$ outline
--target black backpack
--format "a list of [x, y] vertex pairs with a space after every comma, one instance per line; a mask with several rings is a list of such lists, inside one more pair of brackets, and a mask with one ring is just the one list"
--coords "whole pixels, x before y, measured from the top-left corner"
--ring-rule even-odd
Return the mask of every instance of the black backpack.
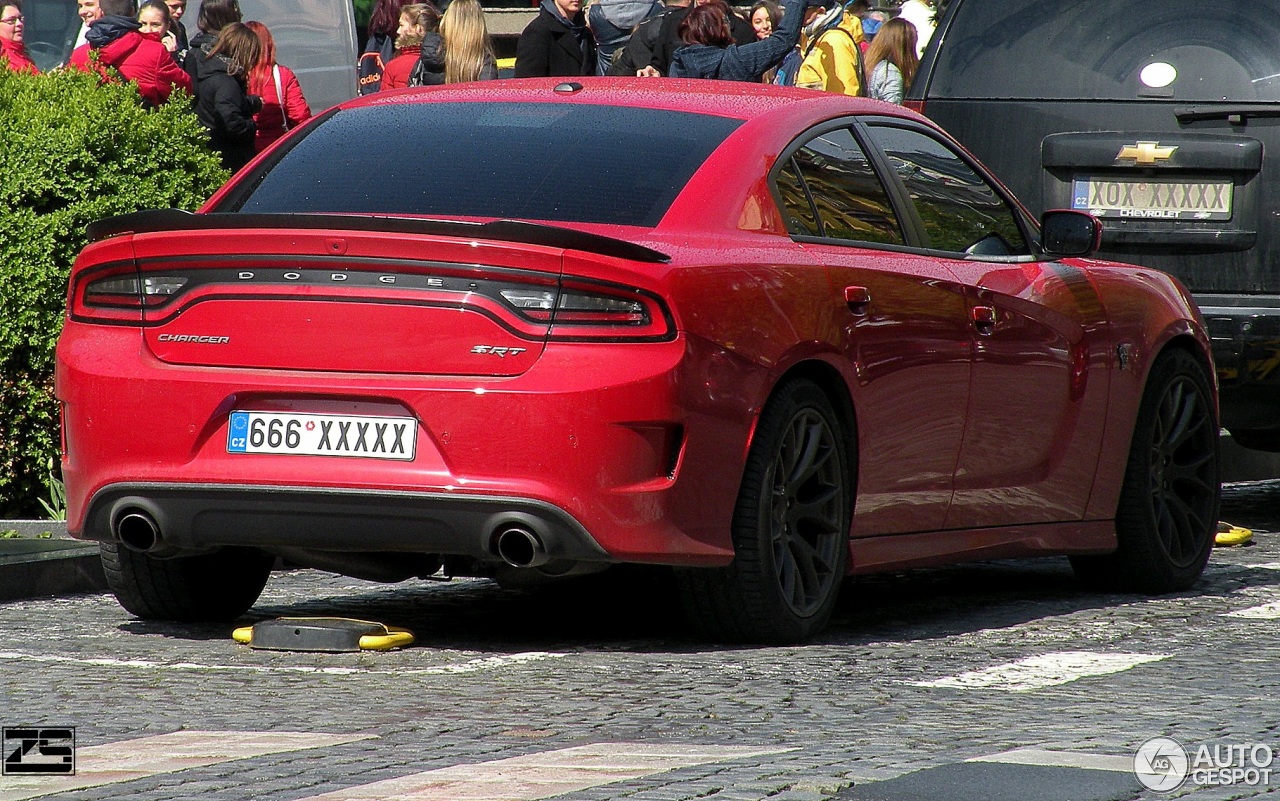
[[359, 58], [357, 73], [359, 94], [362, 96], [375, 93], [380, 91], [385, 68], [380, 52], [376, 51], [363, 52]]

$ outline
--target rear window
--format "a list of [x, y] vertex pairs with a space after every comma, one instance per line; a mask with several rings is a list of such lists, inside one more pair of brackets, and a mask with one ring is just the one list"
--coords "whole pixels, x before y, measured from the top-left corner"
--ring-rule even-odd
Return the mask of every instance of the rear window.
[[946, 32], [928, 91], [930, 96], [956, 98], [1129, 100], [1144, 97], [1200, 102], [1219, 101], [1280, 101], [1280, 0], [1238, 0], [1211, 4], [1200, 0], [955, 0], [954, 19]]
[[328, 213], [433, 215], [527, 219], [655, 226], [691, 176], [742, 121], [711, 116], [658, 110], [543, 103], [423, 103], [374, 106], [340, 111], [316, 127], [264, 173], [252, 177], [218, 210], [248, 213]]

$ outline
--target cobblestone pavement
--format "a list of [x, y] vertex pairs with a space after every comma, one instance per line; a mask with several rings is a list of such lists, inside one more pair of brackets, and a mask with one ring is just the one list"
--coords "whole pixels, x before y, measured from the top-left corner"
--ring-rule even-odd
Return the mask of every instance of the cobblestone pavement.
[[[750, 801], [813, 801], [894, 786], [895, 777], [981, 758], [1109, 769], [1136, 788], [1114, 797], [1253, 798], [1280, 784], [1280, 760], [1272, 784], [1207, 788], [1189, 782], [1166, 796], [1142, 790], [1122, 771], [1149, 737], [1172, 736], [1194, 755], [1199, 746], [1280, 745], [1280, 637], [1280, 521], [1280, 481], [1227, 487], [1223, 517], [1259, 531], [1255, 546], [1216, 550], [1204, 579], [1191, 593], [1155, 598], [1092, 593], [1076, 583], [1064, 559], [997, 562], [860, 579], [848, 585], [835, 621], [822, 640], [806, 647], [745, 649], [707, 646], [684, 635], [670, 588], [661, 577], [640, 572], [538, 591], [507, 592], [486, 581], [376, 585], [309, 571], [277, 573], [252, 613], [254, 619], [335, 614], [377, 620], [415, 630], [419, 643], [400, 652], [331, 655], [258, 651], [231, 642], [229, 628], [162, 625], [133, 620], [106, 594], [0, 604], [0, 717], [3, 726], [75, 726], [77, 777], [0, 776], [0, 801], [57, 792], [61, 799], [302, 799], [333, 793], [329, 798], [540, 798]], [[555, 760], [605, 767], [577, 785], [561, 774], [542, 784]], [[1023, 798], [1039, 797], [1047, 787], [1023, 787]], [[115, 782], [72, 790], [75, 782]], [[480, 773], [492, 792], [474, 790]]]

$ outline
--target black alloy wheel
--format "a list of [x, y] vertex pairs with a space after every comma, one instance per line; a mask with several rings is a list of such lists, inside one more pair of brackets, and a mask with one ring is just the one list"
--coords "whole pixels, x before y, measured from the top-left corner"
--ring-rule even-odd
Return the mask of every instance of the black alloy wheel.
[[1189, 589], [1199, 577], [1210, 556], [1216, 534], [1220, 497], [1219, 468], [1219, 429], [1209, 368], [1186, 351], [1176, 347], [1160, 354], [1151, 368], [1138, 413], [1116, 517], [1118, 549], [1111, 555], [1072, 557], [1073, 568], [1082, 579], [1105, 588], [1157, 594]]
[[765, 482], [772, 492], [761, 504], [761, 524], [769, 528], [775, 576], [783, 599], [796, 617], [810, 617], [818, 612], [842, 577], [841, 551], [846, 548], [847, 519], [845, 515], [843, 464], [838, 455], [841, 446], [827, 420], [813, 408], [797, 411], [785, 428], [772, 465], [767, 470]]
[[810, 380], [793, 380], [778, 388], [764, 408], [749, 452], [733, 520], [734, 561], [729, 567], [717, 569], [682, 569], [677, 571], [682, 599], [691, 622], [706, 635], [720, 641], [786, 644], [806, 641], [828, 624], [846, 571], [856, 458], [843, 422], [824, 391]]
[[1158, 405], [1150, 450], [1149, 486], [1151, 513], [1155, 519], [1160, 544], [1173, 566], [1184, 569], [1193, 566], [1202, 556], [1206, 531], [1216, 530], [1216, 515], [1218, 503], [1217, 450], [1218, 429], [1210, 403], [1190, 376], [1180, 375], [1170, 382]]

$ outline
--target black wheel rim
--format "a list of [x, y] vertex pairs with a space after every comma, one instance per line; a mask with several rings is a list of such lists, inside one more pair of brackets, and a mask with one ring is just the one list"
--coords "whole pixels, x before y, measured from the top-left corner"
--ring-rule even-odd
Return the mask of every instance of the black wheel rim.
[[1151, 447], [1151, 502], [1159, 541], [1172, 563], [1180, 567], [1188, 567], [1201, 557], [1206, 543], [1216, 528], [1214, 514], [1217, 491], [1216, 440], [1218, 433], [1208, 400], [1195, 382], [1185, 377], [1180, 377], [1169, 385], [1157, 408]]
[[766, 511], [776, 578], [783, 599], [794, 614], [805, 617], [815, 614], [825, 605], [839, 579], [840, 551], [845, 541], [845, 476], [834, 432], [824, 417], [811, 408], [796, 413], [783, 431], [765, 486], [770, 488]]

